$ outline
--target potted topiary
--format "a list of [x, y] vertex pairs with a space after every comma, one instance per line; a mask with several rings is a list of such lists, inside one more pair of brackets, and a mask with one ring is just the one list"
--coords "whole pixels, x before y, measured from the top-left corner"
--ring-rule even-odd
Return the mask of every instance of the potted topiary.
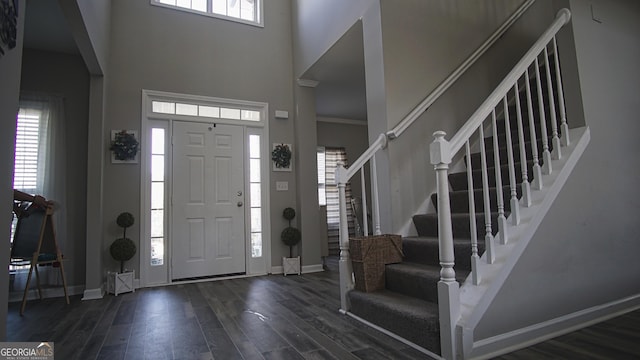
[[300, 256], [293, 257], [293, 247], [299, 243], [301, 239], [301, 233], [299, 229], [291, 226], [291, 220], [296, 216], [295, 210], [289, 207], [284, 209], [283, 213], [283, 217], [288, 220], [289, 226], [282, 231], [281, 235], [281, 239], [289, 248], [290, 252], [289, 257], [283, 257], [283, 272], [285, 276], [288, 274], [296, 274], [300, 275], [301, 271], [300, 264]]
[[124, 292], [135, 291], [133, 284], [133, 282], [135, 275], [135, 271], [125, 271], [124, 267], [124, 263], [132, 258], [136, 252], [136, 245], [132, 240], [126, 237], [126, 229], [134, 224], [135, 220], [134, 216], [130, 213], [124, 212], [117, 217], [116, 222], [119, 226], [123, 228], [123, 237], [117, 239], [110, 245], [110, 254], [115, 260], [120, 262], [120, 272], [108, 272], [108, 291], [116, 295]]

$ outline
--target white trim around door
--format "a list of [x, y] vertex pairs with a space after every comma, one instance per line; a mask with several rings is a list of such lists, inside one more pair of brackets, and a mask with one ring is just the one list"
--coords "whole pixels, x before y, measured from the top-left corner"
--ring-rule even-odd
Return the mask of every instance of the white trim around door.
[[[140, 287], [167, 285], [172, 283], [172, 218], [172, 177], [174, 166], [172, 155], [172, 132], [174, 122], [184, 122], [232, 125], [242, 128], [243, 140], [242, 149], [244, 180], [243, 204], [245, 224], [243, 233], [244, 241], [245, 266], [240, 276], [251, 276], [267, 274], [271, 271], [271, 259], [269, 179], [270, 151], [269, 147], [268, 104], [264, 103], [172, 93], [148, 90], [142, 90], [141, 148], [140, 161], [141, 165], [140, 264]], [[229, 276], [238, 277], [237, 272]]]

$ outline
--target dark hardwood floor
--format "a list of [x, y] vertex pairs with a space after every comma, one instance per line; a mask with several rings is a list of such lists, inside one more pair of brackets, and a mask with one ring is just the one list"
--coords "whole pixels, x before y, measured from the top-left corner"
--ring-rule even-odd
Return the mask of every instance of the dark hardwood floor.
[[[102, 300], [82, 301], [77, 295], [68, 306], [62, 298], [28, 302], [24, 317], [19, 316], [19, 303], [10, 303], [7, 324], [8, 341], [54, 341], [56, 359], [313, 359], [425, 359], [429, 357], [412, 348], [339, 313], [339, 295], [336, 259], [330, 259], [328, 271], [300, 276], [277, 275], [142, 289], [118, 296], [106, 295]], [[640, 358], [640, 310], [499, 358], [501, 359], [623, 359]]]

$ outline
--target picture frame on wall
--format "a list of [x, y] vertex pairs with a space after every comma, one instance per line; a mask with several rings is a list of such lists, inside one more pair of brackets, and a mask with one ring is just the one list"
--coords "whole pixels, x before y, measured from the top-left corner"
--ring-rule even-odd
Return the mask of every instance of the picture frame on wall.
[[291, 144], [283, 143], [273, 143], [271, 155], [273, 166], [273, 171], [292, 171], [293, 159], [293, 153]]

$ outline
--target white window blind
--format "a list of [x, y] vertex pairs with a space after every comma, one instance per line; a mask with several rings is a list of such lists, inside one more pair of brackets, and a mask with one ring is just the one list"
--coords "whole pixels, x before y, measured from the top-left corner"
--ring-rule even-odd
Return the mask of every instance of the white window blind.
[[[337, 147], [324, 147], [324, 185], [325, 201], [327, 212], [327, 224], [329, 247], [329, 255], [339, 255], [339, 193], [335, 174], [338, 163], [342, 163], [345, 167], [349, 167], [345, 148]], [[350, 183], [346, 183], [345, 188], [347, 210], [347, 218], [350, 235], [355, 235], [355, 230], [352, 213], [351, 202], [352, 195]], [[321, 165], [319, 159], [318, 168], [320, 169]], [[320, 184], [319, 186], [319, 194], [320, 192]], [[321, 177], [319, 174], [319, 181]]]
[[39, 191], [38, 181], [39, 167], [42, 163], [39, 151], [39, 145], [41, 138], [41, 111], [36, 109], [20, 108], [17, 119], [15, 156], [13, 188], [33, 194]]

